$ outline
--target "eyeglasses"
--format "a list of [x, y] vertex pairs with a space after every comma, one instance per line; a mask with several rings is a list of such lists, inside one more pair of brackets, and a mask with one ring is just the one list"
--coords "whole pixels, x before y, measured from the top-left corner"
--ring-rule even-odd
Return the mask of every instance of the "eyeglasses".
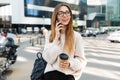
[[70, 16], [70, 12], [69, 11], [63, 12], [64, 11], [59, 11], [58, 14], [60, 17], [67, 16], [67, 17]]

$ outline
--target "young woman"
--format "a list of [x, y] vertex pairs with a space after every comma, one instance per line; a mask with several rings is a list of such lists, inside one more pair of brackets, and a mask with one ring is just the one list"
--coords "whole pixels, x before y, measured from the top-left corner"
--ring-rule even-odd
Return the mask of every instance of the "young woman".
[[[79, 79], [86, 64], [86, 59], [84, 55], [84, 48], [82, 39], [81, 35], [73, 30], [73, 20], [72, 13], [71, 9], [67, 3], [62, 3], [56, 6], [54, 11], [52, 15], [51, 26], [51, 32], [48, 32], [46, 36], [46, 40], [45, 47], [43, 53], [43, 58], [47, 61], [47, 65], [44, 73], [46, 74], [44, 76], [45, 80], [77, 80]], [[68, 55], [69, 56], [68, 60], [64, 61], [65, 62], [60, 62], [59, 54], [64, 53]]]

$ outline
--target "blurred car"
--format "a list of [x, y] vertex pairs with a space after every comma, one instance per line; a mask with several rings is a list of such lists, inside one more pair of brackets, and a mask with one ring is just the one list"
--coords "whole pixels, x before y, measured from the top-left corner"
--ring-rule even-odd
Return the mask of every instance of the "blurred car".
[[22, 28], [21, 31], [22, 34], [26, 34], [27, 32], [28, 31], [24, 28]]
[[107, 34], [108, 30], [107, 29], [109, 28], [104, 27], [100, 27], [99, 30], [99, 34]]
[[120, 42], [120, 31], [117, 31], [110, 33], [108, 37], [107, 38], [109, 41], [114, 42]]
[[96, 32], [90, 29], [88, 29], [84, 30], [81, 34], [81, 36], [86, 37], [90, 37], [91, 36], [96, 37], [97, 33], [96, 35]]

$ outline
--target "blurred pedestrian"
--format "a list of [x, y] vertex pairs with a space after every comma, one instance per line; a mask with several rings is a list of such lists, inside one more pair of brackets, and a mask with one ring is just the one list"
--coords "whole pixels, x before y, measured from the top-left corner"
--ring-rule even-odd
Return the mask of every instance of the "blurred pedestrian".
[[41, 30], [44, 37], [47, 33], [49, 31], [44, 27], [41, 28]]
[[[45, 72], [44, 77], [45, 79], [43, 80], [76, 80], [80, 79], [80, 77], [87, 62], [84, 53], [84, 48], [82, 39], [81, 34], [73, 30], [73, 18], [71, 9], [67, 3], [62, 3], [56, 6], [52, 15], [51, 24], [51, 32], [48, 32], [46, 35], [46, 40], [44, 49], [43, 54], [43, 58], [47, 61], [47, 65], [44, 74]], [[59, 56], [61, 53], [65, 53], [68, 57], [66, 58], [69, 60], [61, 61], [59, 57]], [[64, 57], [65, 59], [65, 56]]]

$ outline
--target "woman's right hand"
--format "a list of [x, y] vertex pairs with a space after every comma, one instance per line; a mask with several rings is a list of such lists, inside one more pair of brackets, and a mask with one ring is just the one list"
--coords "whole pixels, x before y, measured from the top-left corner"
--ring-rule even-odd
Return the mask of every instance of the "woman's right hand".
[[57, 22], [56, 25], [55, 31], [56, 30], [55, 40], [58, 42], [60, 41], [60, 34], [61, 36], [60, 29], [61, 31], [63, 24], [62, 26], [61, 22]]

